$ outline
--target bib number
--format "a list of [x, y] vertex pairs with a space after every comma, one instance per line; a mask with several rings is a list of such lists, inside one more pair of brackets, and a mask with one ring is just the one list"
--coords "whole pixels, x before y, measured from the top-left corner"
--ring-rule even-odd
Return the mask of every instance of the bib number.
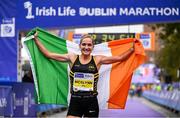
[[94, 74], [86, 73], [76, 73], [78, 72], [74, 73], [73, 89], [75, 91], [93, 91], [94, 81]]

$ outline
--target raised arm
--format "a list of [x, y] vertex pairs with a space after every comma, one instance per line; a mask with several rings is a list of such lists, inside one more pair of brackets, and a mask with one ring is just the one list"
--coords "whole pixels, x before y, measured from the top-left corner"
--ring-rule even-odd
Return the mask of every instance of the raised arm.
[[97, 56], [97, 63], [98, 65], [105, 64], [109, 64], [117, 62], [121, 62], [127, 59], [134, 51], [134, 43], [132, 47], [133, 48], [131, 48], [126, 52], [120, 55], [114, 56]]
[[70, 62], [71, 61], [70, 57], [72, 57], [72, 54], [59, 54], [48, 51], [40, 41], [39, 42], [37, 35], [38, 37], [38, 35], [37, 31], [34, 35], [34, 40], [40, 51], [48, 58], [53, 59], [59, 61], [66, 62]]

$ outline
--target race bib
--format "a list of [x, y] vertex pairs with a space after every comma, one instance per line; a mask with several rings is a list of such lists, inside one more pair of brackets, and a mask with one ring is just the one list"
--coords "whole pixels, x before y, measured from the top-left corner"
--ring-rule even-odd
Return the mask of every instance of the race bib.
[[93, 91], [94, 81], [94, 74], [87, 73], [83, 73], [75, 72], [74, 74], [73, 89], [75, 91]]

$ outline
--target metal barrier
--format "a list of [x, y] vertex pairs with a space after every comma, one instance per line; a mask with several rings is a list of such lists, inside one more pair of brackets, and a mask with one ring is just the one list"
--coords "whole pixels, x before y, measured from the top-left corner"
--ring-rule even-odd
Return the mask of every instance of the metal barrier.
[[174, 91], [159, 91], [161, 92], [155, 91], [144, 91], [142, 95], [144, 97], [156, 103], [175, 110], [178, 111], [180, 111], [180, 91], [176, 90]]
[[36, 104], [35, 101], [35, 92], [34, 85], [31, 83], [11, 83], [13, 84], [4, 85], [0, 85], [0, 116], [15, 117], [34, 117], [43, 112], [50, 112], [51, 110], [52, 114], [55, 110], [60, 110], [65, 108], [66, 107], [62, 105], [48, 104]]

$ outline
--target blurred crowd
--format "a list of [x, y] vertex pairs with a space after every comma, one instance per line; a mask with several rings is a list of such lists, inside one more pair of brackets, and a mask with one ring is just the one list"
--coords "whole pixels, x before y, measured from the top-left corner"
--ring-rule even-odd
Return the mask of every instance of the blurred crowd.
[[162, 83], [146, 84], [139, 84], [141, 83], [131, 84], [131, 86], [129, 92], [129, 94], [131, 97], [136, 96], [141, 97], [141, 96], [144, 90], [145, 92], [145, 90], [152, 91], [160, 92], [163, 91], [172, 91], [170, 92], [176, 91], [180, 91], [180, 82], [176, 82], [172, 83]]

